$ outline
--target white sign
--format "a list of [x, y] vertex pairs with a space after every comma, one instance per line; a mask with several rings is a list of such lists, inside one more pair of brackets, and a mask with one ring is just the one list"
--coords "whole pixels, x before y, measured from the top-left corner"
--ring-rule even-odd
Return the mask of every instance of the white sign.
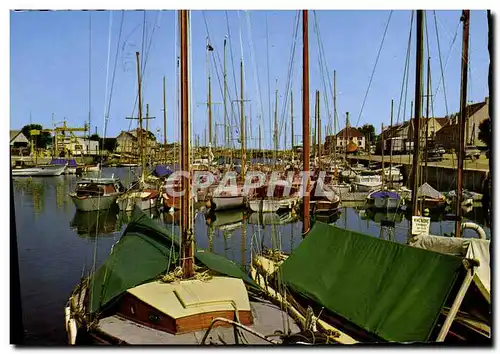
[[412, 219], [412, 235], [427, 235], [429, 234], [430, 224], [430, 217], [413, 216]]

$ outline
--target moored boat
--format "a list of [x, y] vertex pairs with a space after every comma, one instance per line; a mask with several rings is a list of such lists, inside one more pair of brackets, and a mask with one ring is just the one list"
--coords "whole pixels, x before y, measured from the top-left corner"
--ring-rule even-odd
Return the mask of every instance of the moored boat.
[[17, 177], [44, 177], [59, 176], [63, 174], [66, 168], [66, 165], [61, 166], [57, 165], [48, 165], [44, 166], [40, 166], [28, 168], [16, 168], [12, 169], [12, 176]]
[[111, 177], [113, 178], [85, 178], [78, 181], [75, 192], [69, 194], [77, 210], [82, 211], [92, 211], [109, 209], [115, 203], [118, 196], [124, 192], [124, 188], [119, 179], [119, 178]]

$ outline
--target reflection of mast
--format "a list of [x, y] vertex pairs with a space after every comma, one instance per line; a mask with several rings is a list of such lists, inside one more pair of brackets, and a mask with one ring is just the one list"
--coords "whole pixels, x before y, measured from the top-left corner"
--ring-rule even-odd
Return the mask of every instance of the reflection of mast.
[[241, 245], [240, 249], [241, 253], [241, 264], [242, 266], [246, 266], [245, 252], [246, 252], [246, 219], [244, 214], [243, 216], [242, 226]]

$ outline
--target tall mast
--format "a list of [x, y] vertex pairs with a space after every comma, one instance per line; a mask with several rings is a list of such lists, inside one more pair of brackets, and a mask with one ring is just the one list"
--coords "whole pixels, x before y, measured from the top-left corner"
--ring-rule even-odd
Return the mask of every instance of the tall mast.
[[423, 10], [417, 10], [417, 20], [416, 27], [417, 25], [416, 44], [416, 67], [415, 90], [415, 112], [413, 130], [414, 135], [413, 142], [413, 158], [412, 197], [412, 215], [415, 216], [419, 215], [417, 203], [418, 199], [419, 166], [420, 144], [420, 123], [422, 100], [421, 94], [422, 90], [423, 70], [422, 72], [423, 58], [423, 28], [424, 14]]
[[164, 126], [164, 153], [165, 163], [167, 163], [167, 115], [166, 96], [165, 75], [163, 78], [163, 106]]
[[310, 198], [309, 193], [309, 176], [307, 176], [309, 170], [310, 144], [309, 140], [310, 136], [309, 119], [309, 73], [308, 40], [308, 11], [303, 9], [303, 22], [302, 20], [303, 28], [303, 89], [302, 96], [303, 106], [302, 114], [303, 122], [303, 170], [307, 177], [306, 188], [303, 199], [303, 232], [304, 234], [309, 231], [310, 225], [309, 210], [309, 202]]
[[149, 104], [146, 104], [146, 137], [144, 142], [145, 148], [145, 154], [148, 155], [149, 155], [149, 146], [148, 142], [149, 130]]
[[425, 164], [423, 176], [423, 181], [427, 181], [428, 169], [428, 139], [429, 121], [431, 92], [431, 87], [430, 60], [430, 56], [428, 56], [427, 61], [427, 84], [426, 107], [426, 116], [425, 143], [424, 158]]
[[314, 158], [315, 160], [317, 156], [317, 133], [318, 117], [317, 112], [318, 114], [317, 107], [318, 102], [317, 97], [317, 89], [315, 93], [314, 110], [314, 122], [313, 131], [312, 146], [312, 150]]
[[[389, 182], [392, 186], [392, 165], [393, 147], [393, 141], [391, 138], [390, 151], [390, 161], [389, 178]], [[391, 109], [390, 124], [391, 129], [393, 126], [393, 105], [394, 101], [395, 100], [391, 99]]]
[[348, 139], [348, 135], [349, 117], [349, 112], [346, 112], [346, 123], [344, 131], [345, 150], [345, 160], [347, 163], [347, 151]]
[[455, 237], [461, 237], [461, 221], [462, 211], [461, 207], [462, 195], [462, 179], [465, 151], [465, 130], [467, 115], [466, 113], [467, 91], [468, 57], [469, 53], [469, 49], [468, 45], [469, 39], [469, 28], [470, 10], [463, 10], [461, 20], [463, 23], [462, 59], [461, 76], [460, 114], [459, 137], [458, 159], [457, 182], [456, 214]]
[[[190, 171], [189, 164], [189, 97], [188, 49], [188, 10], [179, 10], [179, 16], [181, 43], [181, 48], [180, 52], [181, 56], [181, 171]], [[183, 261], [183, 272], [184, 278], [190, 278], [194, 275], [193, 262], [193, 248], [192, 231], [189, 227], [190, 223], [188, 219], [190, 204], [191, 187], [190, 177], [181, 179], [183, 193], [181, 206], [182, 212], [181, 228], [183, 251], [182, 257]]]
[[382, 146], [381, 150], [382, 166], [381, 164], [382, 172], [382, 177], [381, 175], [382, 183], [382, 187], [384, 187], [385, 178], [385, 166], [384, 159], [385, 141], [383, 132], [384, 130], [384, 125], [385, 124], [381, 123], [381, 148]]
[[336, 86], [336, 70], [334, 70], [334, 99], [334, 132], [333, 130], [334, 138], [334, 161], [336, 158], [337, 138], [337, 125], [336, 127], [337, 121], [337, 102], [336, 91], [337, 93]]
[[139, 132], [137, 135], [139, 140], [139, 144], [141, 163], [141, 181], [143, 182], [145, 166], [144, 161], [143, 139], [144, 137], [143, 133], [142, 118], [142, 98], [141, 81], [142, 81], [140, 69], [140, 56], [139, 52], [136, 52], [137, 69], [138, 85], [138, 110], [139, 128]]
[[274, 151], [275, 156], [275, 160], [278, 156], [278, 89], [276, 89], [275, 94], [275, 110], [274, 129], [274, 147], [275, 153]]
[[241, 60], [240, 65], [240, 105], [241, 125], [240, 130], [241, 130], [240, 134], [241, 146], [241, 175], [244, 182], [245, 179], [246, 158], [245, 143], [245, 134], [246, 126], [245, 128], [244, 109], [244, 79], [243, 60]]
[[291, 112], [291, 118], [290, 116], [291, 122], [291, 147], [292, 161], [293, 159], [294, 136], [294, 126], [293, 107], [293, 92], [291, 92], [291, 108], [290, 106]]
[[207, 63], [208, 86], [208, 97], [207, 101], [208, 115], [208, 140], [210, 147], [212, 144], [212, 110], [211, 105], [212, 107], [211, 100], [211, 79], [210, 66], [209, 55], [212, 48], [210, 45], [207, 36], [207, 59], [206, 57]]
[[227, 59], [226, 48], [227, 40], [228, 39], [224, 38], [224, 75], [223, 73], [224, 79], [224, 87], [223, 91], [224, 101], [224, 144], [226, 148], [229, 146], [228, 137], [228, 127], [227, 106], [227, 65], [226, 63]]
[[322, 138], [321, 137], [321, 128], [320, 109], [320, 93], [318, 89], [316, 92], [316, 96], [317, 104], [316, 102], [317, 110], [317, 115], [318, 135], [318, 142], [317, 140], [318, 148], [318, 162], [320, 166], [321, 164], [321, 158], [322, 154], [321, 143]]

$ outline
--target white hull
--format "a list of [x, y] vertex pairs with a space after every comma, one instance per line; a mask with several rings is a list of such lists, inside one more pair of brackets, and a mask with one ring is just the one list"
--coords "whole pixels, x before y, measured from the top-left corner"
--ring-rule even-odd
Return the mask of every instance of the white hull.
[[146, 192], [137, 192], [124, 196], [119, 197], [116, 202], [117, 203], [121, 211], [133, 211], [135, 204], [142, 210], [148, 210], [157, 206], [158, 196], [151, 198], [143, 199], [141, 194], [148, 193]]
[[244, 197], [242, 196], [232, 196], [228, 197], [213, 197], [212, 200], [212, 210], [216, 211], [233, 209], [238, 208], [244, 207], [245, 203], [244, 202]]
[[70, 196], [77, 210], [82, 211], [92, 211], [105, 210], [110, 208], [116, 201], [120, 193], [115, 193], [110, 195], [95, 197], [91, 197], [81, 198], [77, 197], [75, 193], [71, 193]]
[[67, 166], [43, 166], [39, 167], [29, 168], [16, 169], [12, 169], [12, 176], [26, 177], [31, 176], [60, 176], [65, 170]]
[[372, 201], [372, 202], [375, 207], [375, 208], [386, 209], [397, 209], [400, 205], [400, 200], [393, 198], [377, 198]]
[[361, 182], [355, 182], [354, 184], [356, 192], [369, 192], [375, 189], [377, 189], [381, 187], [383, 183], [379, 182], [365, 182], [367, 183]]
[[67, 167], [65, 171], [64, 170], [64, 174], [76, 174], [76, 168], [74, 167]]
[[346, 184], [342, 185], [332, 185], [331, 188], [337, 195], [340, 195], [349, 193], [351, 188], [350, 185]]
[[254, 212], [272, 213], [277, 211], [279, 210], [281, 205], [280, 200], [259, 199], [256, 199], [248, 201], [249, 208]]

